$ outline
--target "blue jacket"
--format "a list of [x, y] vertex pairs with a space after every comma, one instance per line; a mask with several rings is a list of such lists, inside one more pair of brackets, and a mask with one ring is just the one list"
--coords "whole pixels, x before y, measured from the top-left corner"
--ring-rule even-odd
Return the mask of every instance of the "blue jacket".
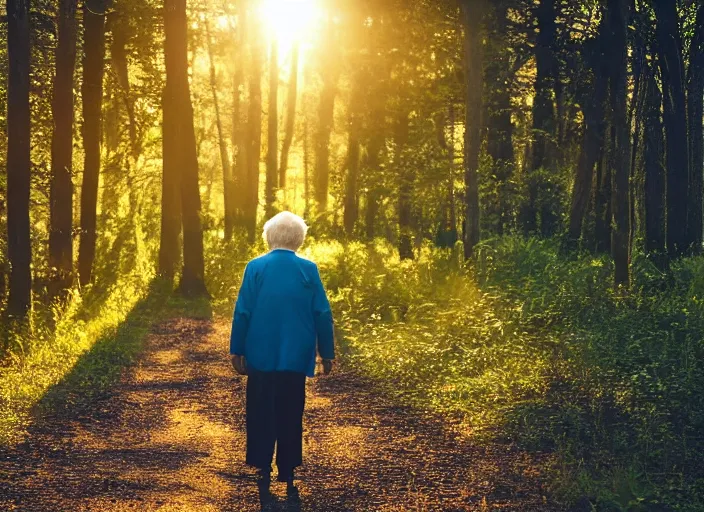
[[316, 349], [323, 359], [334, 359], [333, 321], [330, 306], [316, 264], [298, 256], [292, 250], [276, 249], [247, 263], [235, 308], [230, 343], [230, 355], [245, 355], [248, 366], [260, 371], [293, 371], [307, 374], [312, 378], [315, 369]]

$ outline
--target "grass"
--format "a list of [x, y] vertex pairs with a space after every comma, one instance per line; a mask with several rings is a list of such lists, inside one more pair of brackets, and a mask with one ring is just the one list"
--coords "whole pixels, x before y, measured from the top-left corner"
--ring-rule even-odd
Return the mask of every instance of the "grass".
[[566, 505], [588, 501], [598, 510], [704, 510], [704, 475], [697, 462], [704, 454], [704, 341], [704, 258], [690, 258], [677, 263], [665, 275], [636, 253], [633, 266], [633, 289], [627, 294], [613, 292], [610, 260], [584, 255], [568, 258], [560, 252], [558, 240], [537, 241], [510, 237], [483, 243], [474, 269], [461, 267], [458, 252], [424, 248], [415, 262], [401, 262], [393, 248], [381, 241], [372, 244], [327, 242], [312, 243], [303, 253], [320, 264], [335, 310], [345, 357], [403, 401], [460, 417], [476, 437], [505, 441], [529, 450], [554, 453], [552, 496]]
[[[506, 238], [482, 243], [474, 267], [463, 267], [460, 246], [453, 251], [423, 248], [415, 262], [400, 261], [394, 248], [382, 240], [367, 244], [311, 240], [301, 253], [319, 264], [334, 308], [341, 352], [347, 364], [364, 372], [404, 403], [458, 417], [477, 440], [508, 442], [527, 450], [554, 453], [552, 496], [566, 505], [589, 502], [597, 510], [617, 511], [664, 510], [694, 511], [704, 509], [704, 473], [697, 461], [704, 455], [704, 342], [704, 257], [684, 259], [664, 275], [636, 253], [633, 265], [633, 290], [627, 294], [613, 292], [609, 259], [584, 255], [568, 258], [560, 253], [558, 242]], [[7, 442], [21, 434], [34, 407], [71, 403], [80, 397], [105, 391], [139, 353], [150, 325], [164, 317], [230, 315], [245, 263], [264, 248], [208, 239], [207, 284], [213, 300], [190, 301], [174, 298], [170, 287], [134, 274], [118, 277], [110, 289], [76, 296], [50, 336], [39, 330], [10, 364], [0, 370], [0, 440]]]
[[31, 411], [41, 402], [43, 407], [49, 406], [56, 390], [66, 388], [65, 384], [70, 382], [76, 396], [86, 396], [106, 390], [119, 375], [122, 366], [132, 361], [141, 348], [141, 341], [148, 328], [150, 316], [163, 303], [164, 291], [155, 283], [150, 292], [147, 280], [139, 276], [129, 275], [119, 280], [115, 287], [99, 294], [88, 292], [84, 298], [77, 293], [72, 296], [65, 311], [60, 316], [53, 331], [47, 327], [35, 326], [32, 334], [15, 343], [15, 347], [23, 347], [10, 352], [9, 363], [0, 368], [0, 443], [8, 443], [20, 439], [31, 420]]

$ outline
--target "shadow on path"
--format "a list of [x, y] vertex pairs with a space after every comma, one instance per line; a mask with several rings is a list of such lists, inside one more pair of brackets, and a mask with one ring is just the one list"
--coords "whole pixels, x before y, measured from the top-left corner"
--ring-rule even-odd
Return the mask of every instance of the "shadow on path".
[[[223, 320], [175, 318], [158, 324], [149, 331], [144, 354], [106, 393], [89, 396], [74, 408], [75, 388], [68, 385], [52, 394], [52, 403], [65, 405], [46, 409], [43, 420], [32, 427], [28, 440], [16, 446], [0, 449], [0, 510], [31, 512], [196, 511], [223, 511], [252, 512], [260, 510], [253, 472], [244, 466], [244, 379], [234, 375], [226, 355], [230, 323]], [[286, 499], [284, 484], [272, 484], [277, 504], [270, 510], [295, 512], [390, 511], [558, 510], [544, 500], [536, 458], [503, 446], [475, 446], [442, 418], [404, 408], [376, 393], [373, 385], [344, 369], [333, 377], [309, 379], [305, 423], [305, 462], [298, 474], [299, 500]]]

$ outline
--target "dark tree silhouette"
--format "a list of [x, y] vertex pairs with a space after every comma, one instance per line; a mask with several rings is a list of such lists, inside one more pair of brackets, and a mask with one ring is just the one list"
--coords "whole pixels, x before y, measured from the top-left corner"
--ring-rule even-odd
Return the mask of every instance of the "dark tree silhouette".
[[248, 18], [244, 0], [237, 2], [238, 14], [237, 39], [235, 53], [235, 72], [233, 78], [232, 142], [234, 150], [232, 165], [231, 180], [226, 186], [226, 194], [229, 200], [226, 204], [225, 215], [225, 237], [227, 241], [231, 240], [235, 226], [246, 227], [244, 208], [246, 200], [246, 183], [247, 179], [249, 146], [247, 124], [245, 117], [246, 111], [245, 93], [246, 85], [246, 61]]
[[703, 227], [703, 204], [702, 199], [704, 192], [703, 182], [704, 178], [704, 129], [703, 125], [704, 111], [704, 3], [700, 2], [697, 14], [694, 34], [690, 43], [688, 72], [687, 79], [687, 114], [689, 138], [690, 177], [689, 188], [687, 234], [688, 242], [693, 250], [698, 254], [702, 249]]
[[464, 168], [466, 193], [465, 204], [464, 253], [466, 258], [472, 257], [474, 248], [480, 239], [478, 177], [479, 158], [481, 149], [481, 128], [480, 123], [482, 108], [482, 68], [482, 48], [481, 27], [485, 5], [483, 0], [466, 0], [463, 4], [463, 15], [465, 35], [466, 102], [465, 133], [465, 147]]
[[[200, 214], [201, 203], [198, 181], [198, 166], [192, 108], [188, 76], [188, 36], [186, 6], [186, 0], [165, 0], [164, 9], [166, 80], [164, 104], [165, 125], [167, 119], [174, 124], [170, 127], [164, 126], [164, 178], [167, 174], [167, 159], [170, 167], [168, 174], [176, 177], [177, 189], [180, 194], [180, 206], [183, 229], [183, 268], [179, 288], [180, 292], [188, 296], [205, 295], [203, 241]], [[169, 205], [172, 209], [172, 216], [176, 217], [174, 205]], [[166, 140], [168, 135], [169, 141], [168, 146]], [[174, 195], [170, 200], [176, 200]]]
[[226, 239], [230, 239], [233, 229], [233, 217], [232, 212], [233, 208], [232, 188], [231, 186], [232, 178], [231, 174], [232, 170], [230, 163], [229, 155], [224, 133], [217, 90], [217, 78], [212, 45], [213, 47], [209, 24], [206, 18], [205, 23], [207, 46], [207, 50], [209, 59], [210, 79], [211, 92], [215, 111], [217, 132], [218, 132], [218, 143], [223, 173], [223, 198], [225, 215], [224, 216]]
[[653, 64], [648, 64], [645, 78], [643, 155], [644, 167], [645, 237], [645, 251], [652, 256], [658, 266], [663, 267], [666, 244], [665, 233], [665, 214], [666, 210], [665, 193], [665, 187], [666, 179], [663, 159], [664, 153], [664, 139], [661, 115], [662, 101], [662, 96], [656, 80], [656, 71]]
[[276, 197], [276, 190], [278, 186], [278, 95], [279, 76], [278, 55], [278, 45], [276, 41], [272, 41], [270, 49], [269, 64], [269, 88], [268, 111], [267, 119], [268, 123], [267, 151], [266, 160], [266, 179], [265, 194], [266, 216], [271, 217], [274, 213], [274, 204]]
[[326, 22], [326, 39], [323, 43], [322, 54], [322, 75], [323, 83], [318, 110], [318, 123], [315, 141], [315, 184], [314, 188], [315, 200], [319, 214], [328, 210], [329, 178], [329, 164], [330, 140], [333, 127], [335, 98], [337, 93], [337, 83], [339, 75], [339, 68], [336, 62], [333, 50], [335, 43], [335, 27], [331, 16]]
[[359, 214], [358, 184], [359, 178], [361, 133], [362, 128], [363, 90], [362, 72], [358, 71], [353, 82], [348, 115], [348, 144], [346, 160], [346, 168], [343, 225], [346, 233], [349, 237], [353, 233]]
[[73, 203], [72, 160], [73, 154], [74, 76], [76, 53], [77, 11], [77, 0], [60, 0], [57, 15], [57, 27], [58, 37], [55, 56], [56, 72], [54, 80], [52, 103], [52, 111], [54, 127], [52, 134], [50, 202], [49, 266], [52, 273], [52, 295], [57, 296], [70, 287], [73, 279], [73, 242], [72, 237]]
[[568, 237], [568, 243], [571, 248], [575, 248], [581, 236], [585, 217], [587, 213], [592, 192], [592, 186], [594, 178], [594, 169], [604, 143], [605, 125], [605, 103], [608, 91], [608, 84], [606, 50], [605, 23], [602, 19], [598, 36], [587, 44], [583, 51], [584, 58], [588, 69], [589, 79], [583, 82], [583, 86], [579, 90], [579, 99], [584, 119], [581, 147], [572, 191]]
[[81, 196], [80, 240], [78, 262], [79, 281], [81, 285], [85, 285], [91, 281], [96, 244], [96, 214], [100, 168], [103, 83], [105, 54], [105, 27], [107, 2], [99, 0], [85, 2], [83, 8], [84, 30], [84, 49], [82, 95], [83, 113], [83, 124], [82, 129], [85, 155]]
[[630, 131], [627, 112], [627, 68], [628, 50], [627, 27], [629, 19], [629, 0], [607, 0], [607, 15], [612, 36], [609, 52], [610, 66], [609, 86], [611, 111], [613, 118], [613, 144], [611, 161], [613, 180], [613, 210], [614, 222], [612, 250], [615, 265], [614, 284], [629, 287], [629, 264], [630, 252], [629, 248], [630, 232], [629, 180], [630, 160]]
[[285, 190], [287, 181], [287, 176], [289, 155], [293, 140], [296, 116], [296, 106], [298, 90], [299, 44], [295, 42], [291, 52], [291, 57], [290, 72], [287, 87], [287, 96], [285, 130], [281, 153], [279, 168], [279, 187]]
[[508, 201], [509, 189], [508, 185], [513, 175], [514, 167], [513, 128], [511, 98], [513, 73], [511, 67], [511, 52], [507, 37], [509, 21], [508, 17], [509, 7], [507, 1], [496, 1], [487, 6], [486, 20], [489, 36], [486, 46], [485, 73], [485, 90], [487, 119], [486, 124], [487, 153], [491, 156], [493, 173], [496, 177], [498, 202], [490, 207], [496, 218], [496, 232], [501, 235], [510, 218]]
[[[556, 117], [554, 105], [554, 88], [558, 75], [558, 64], [555, 56], [556, 18], [555, 0], [541, 0], [535, 11], [538, 25], [538, 34], [535, 50], [536, 65], [535, 96], [533, 102], [533, 137], [531, 171], [528, 180], [528, 202], [524, 209], [522, 217], [523, 230], [528, 234], [540, 229], [541, 234], [548, 236], [554, 233], [557, 227], [557, 219], [551, 207], [552, 203], [547, 196], [545, 177], [539, 174], [553, 172], [553, 161], [555, 153], [554, 143], [556, 132]], [[540, 226], [537, 222], [540, 214]]]
[[247, 133], [247, 145], [246, 157], [247, 171], [245, 181], [245, 195], [243, 203], [245, 224], [250, 243], [254, 242], [256, 229], [257, 215], [259, 203], [259, 189], [262, 129], [261, 125], [262, 113], [262, 98], [261, 87], [262, 63], [261, 30], [256, 21], [251, 22], [251, 58], [250, 62], [248, 118]]
[[414, 173], [404, 154], [409, 136], [409, 113], [405, 110], [401, 109], [396, 116], [394, 128], [394, 143], [395, 147], [394, 162], [399, 179], [398, 219], [399, 229], [399, 240], [398, 245], [400, 259], [413, 259], [412, 228], [412, 209], [411, 199]]
[[689, 176], [689, 167], [683, 56], [676, 2], [670, 0], [654, 2], [656, 18], [657, 51], [663, 90], [664, 106], [664, 125], [666, 138], [667, 202], [667, 250], [671, 258], [685, 254], [689, 247], [687, 235], [687, 207]]
[[7, 0], [6, 5], [8, 20], [8, 54], [9, 68], [7, 98], [7, 145], [7, 235], [8, 255], [11, 267], [7, 309], [9, 316], [21, 319], [25, 317], [31, 305], [31, 269], [30, 216], [29, 206], [30, 192], [30, 55], [29, 0]]

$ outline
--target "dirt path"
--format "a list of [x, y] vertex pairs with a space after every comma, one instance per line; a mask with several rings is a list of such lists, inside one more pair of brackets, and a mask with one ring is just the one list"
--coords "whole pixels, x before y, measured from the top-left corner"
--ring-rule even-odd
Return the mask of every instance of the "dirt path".
[[[94, 400], [89, 408], [65, 407], [31, 428], [29, 440], [15, 447], [0, 449], [0, 510], [29, 512], [198, 511], [259, 511], [253, 472], [243, 465], [244, 443], [244, 380], [234, 375], [225, 354], [229, 326], [223, 321], [175, 319], [154, 328], [141, 363], [127, 373], [109, 396]], [[309, 380], [305, 425], [305, 466], [298, 471], [301, 503], [285, 503], [283, 484], [275, 484], [272, 492], [281, 497], [277, 509], [310, 512], [361, 511], [391, 511], [558, 510], [545, 501], [533, 459], [504, 447], [476, 447], [448, 429], [440, 418], [428, 417], [394, 405], [350, 373], [340, 372], [333, 377]]]

